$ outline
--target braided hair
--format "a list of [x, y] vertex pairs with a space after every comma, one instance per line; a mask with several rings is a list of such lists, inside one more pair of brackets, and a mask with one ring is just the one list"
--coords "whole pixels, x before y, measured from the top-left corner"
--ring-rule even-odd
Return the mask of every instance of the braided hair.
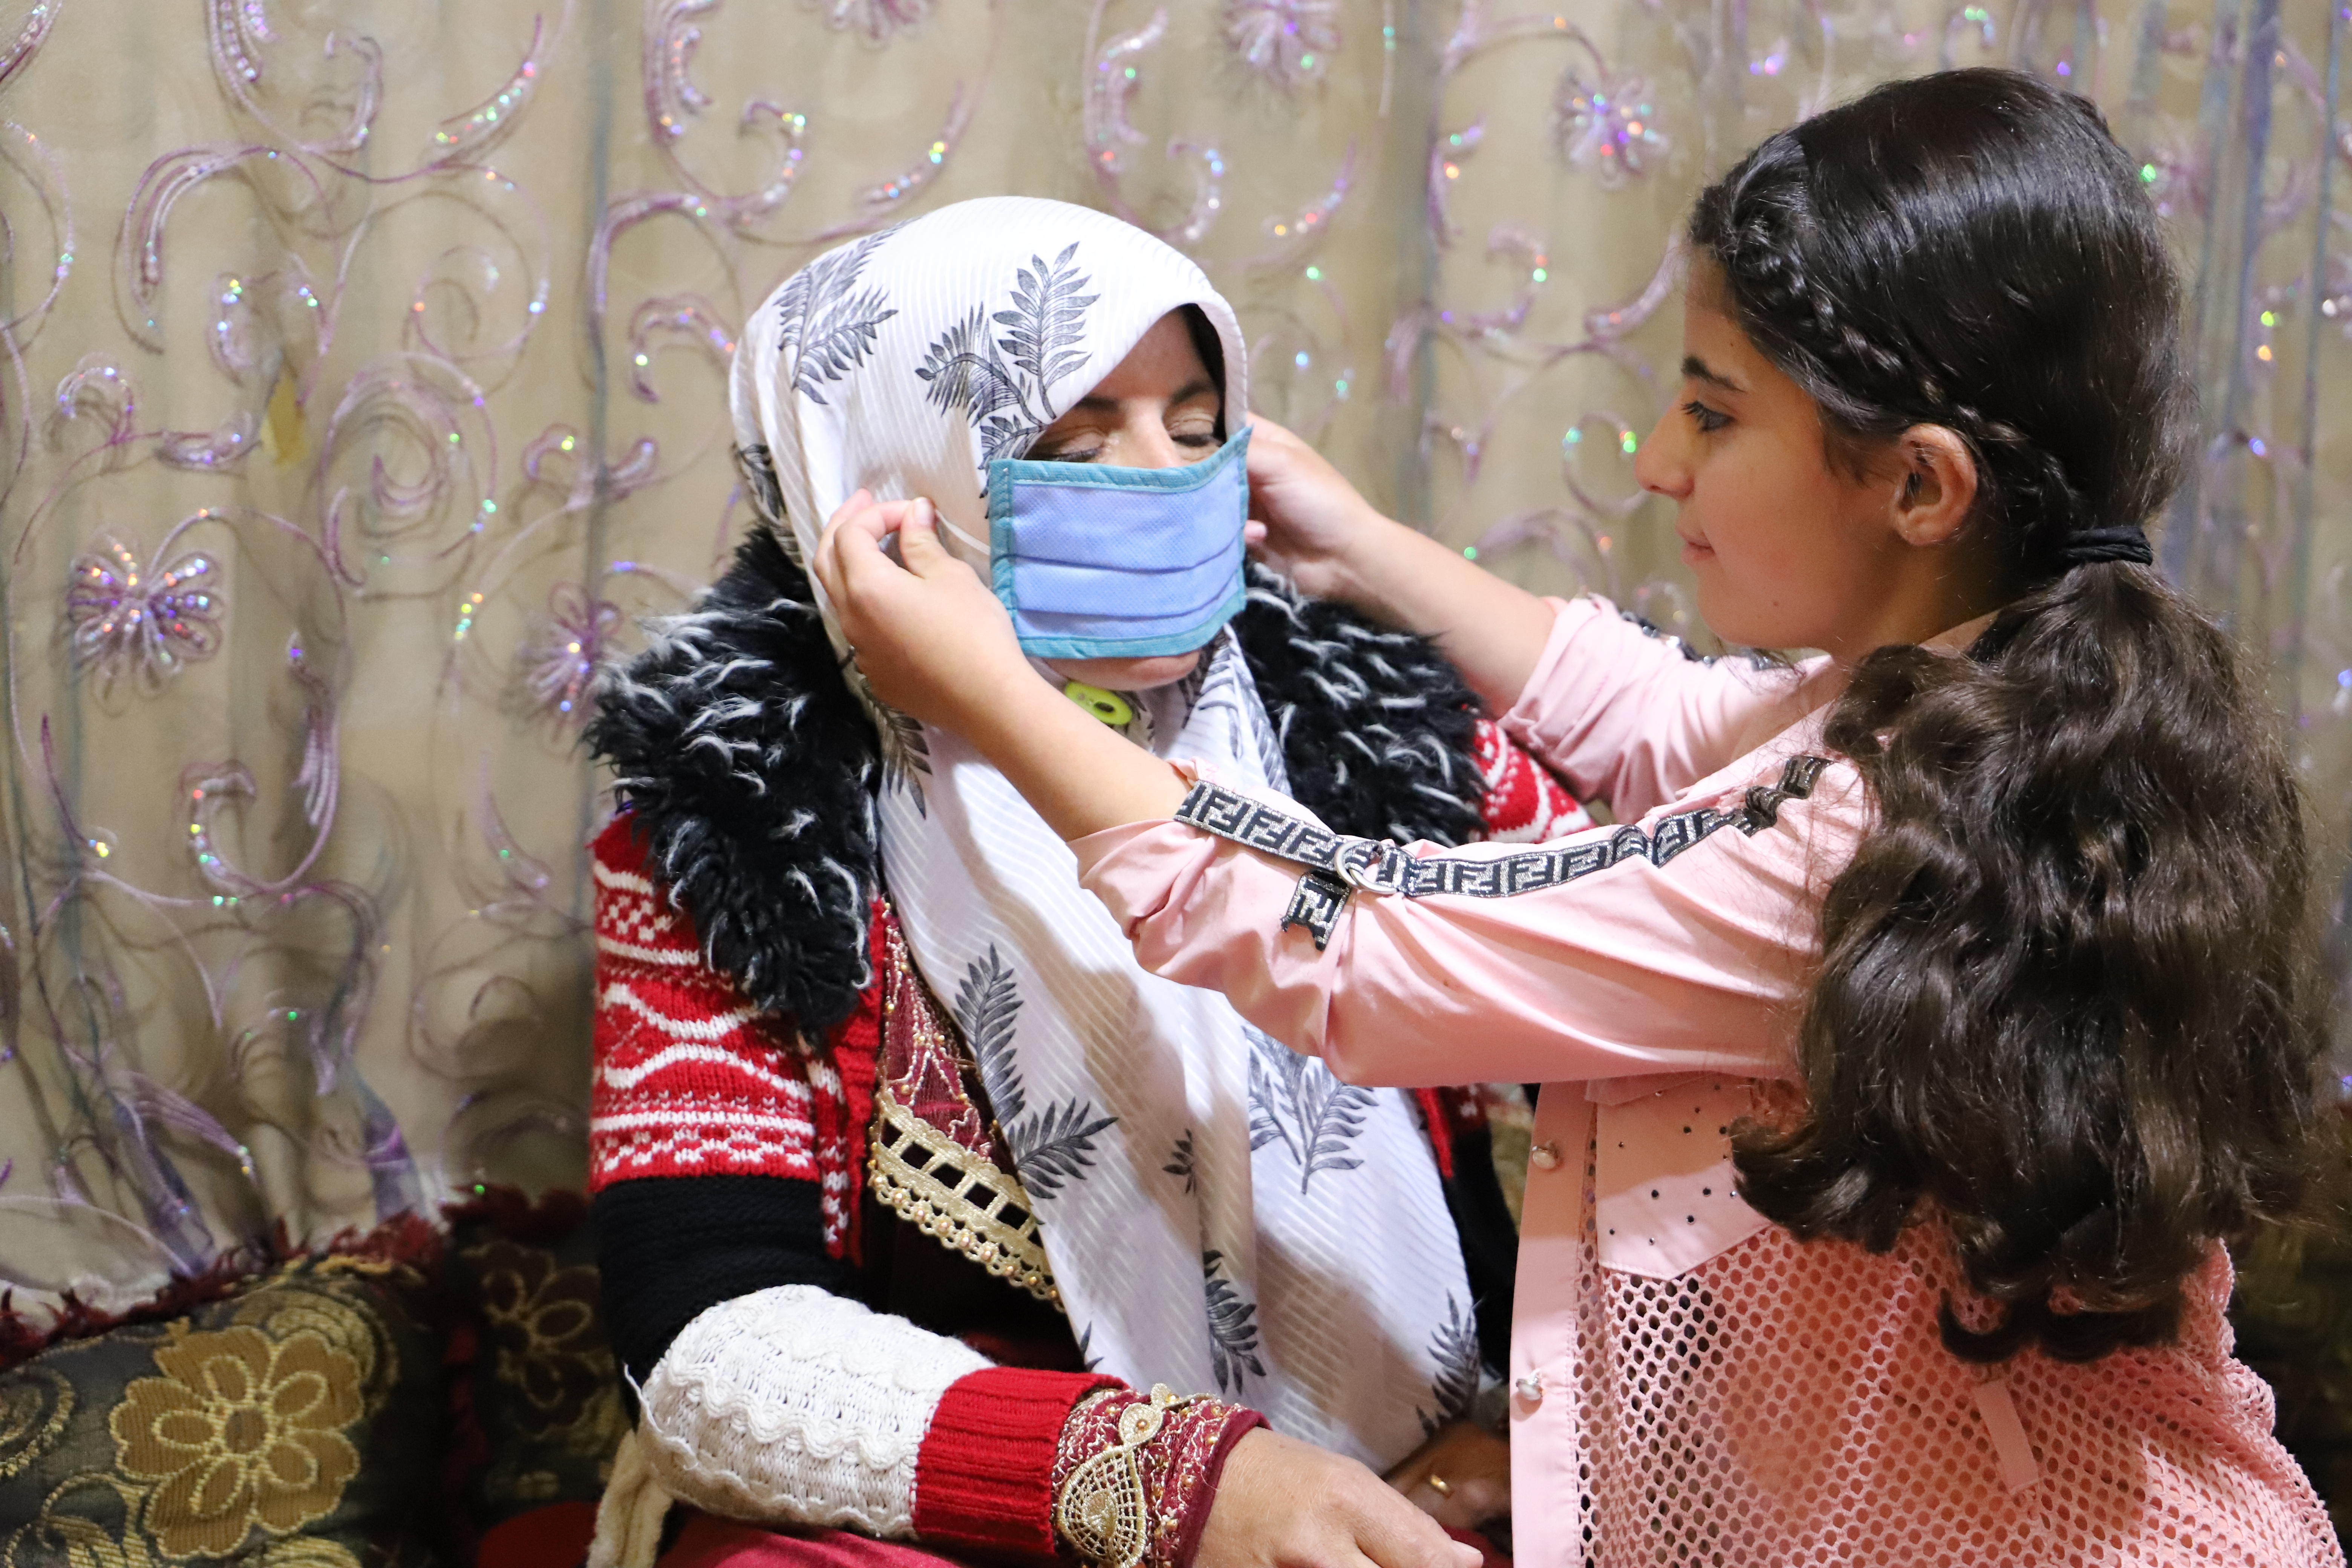
[[1875, 826], [1823, 899], [1822, 962], [1798, 1037], [1807, 1109], [1793, 1124], [1743, 1127], [1734, 1147], [1747, 1201], [1793, 1231], [1890, 1247], [1904, 1226], [1931, 1213], [1948, 1226], [1968, 1284], [2006, 1309], [1995, 1328], [1972, 1331], [1945, 1305], [1945, 1343], [1970, 1359], [2000, 1360], [2029, 1345], [2073, 1360], [2172, 1336], [2187, 1281], [2221, 1239], [2294, 1209], [2304, 1194], [2324, 1005], [2303, 813], [2276, 723], [2247, 680], [2234, 642], [2153, 572], [2143, 527], [2177, 485], [2191, 449], [2195, 410], [2178, 335], [2179, 289], [2152, 205], [2095, 107], [2023, 74], [1972, 68], [1891, 84], [1769, 139], [1700, 196], [1690, 228], [1702, 275], [1757, 347], [1818, 403], [1831, 461], [1855, 470], [1914, 426], [1944, 426], [1967, 442], [1979, 476], [1970, 519], [2006, 567], [2014, 597], [1962, 659], [1895, 646], [1865, 658], [1829, 718], [1827, 741], [1854, 761], [1874, 799]]

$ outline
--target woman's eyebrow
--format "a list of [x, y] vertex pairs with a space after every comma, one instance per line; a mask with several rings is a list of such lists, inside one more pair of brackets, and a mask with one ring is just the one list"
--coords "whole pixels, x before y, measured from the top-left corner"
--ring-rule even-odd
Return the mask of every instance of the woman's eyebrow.
[[[1170, 406], [1181, 405], [1199, 397], [1218, 395], [1218, 388], [1207, 378], [1197, 378], [1181, 388], [1167, 400]], [[1113, 411], [1118, 406], [1115, 399], [1089, 395], [1079, 399], [1072, 407], [1074, 411], [1081, 409], [1095, 412]]]
[[1696, 355], [1685, 355], [1681, 363], [1681, 374], [1686, 379], [1697, 381], [1733, 393], [1744, 393], [1747, 389], [1732, 379], [1715, 371]]

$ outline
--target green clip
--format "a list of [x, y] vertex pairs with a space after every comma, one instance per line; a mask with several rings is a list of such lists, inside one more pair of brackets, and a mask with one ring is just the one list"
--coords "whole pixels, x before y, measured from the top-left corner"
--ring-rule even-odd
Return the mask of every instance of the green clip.
[[1103, 722], [1114, 728], [1124, 728], [1133, 721], [1134, 713], [1129, 704], [1116, 692], [1073, 679], [1064, 687], [1064, 695]]

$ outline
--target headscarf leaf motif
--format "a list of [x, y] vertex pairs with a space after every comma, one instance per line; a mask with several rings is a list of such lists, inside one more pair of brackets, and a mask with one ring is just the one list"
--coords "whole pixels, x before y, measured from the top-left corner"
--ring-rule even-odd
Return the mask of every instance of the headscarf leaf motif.
[[[1258, 1407], [1280, 1430], [1385, 1468], [1423, 1442], [1428, 1413], [1454, 1405], [1469, 1289], [1431, 1151], [1407, 1096], [1356, 1088], [1249, 1029], [1222, 997], [1144, 973], [1109, 913], [1077, 884], [1074, 856], [994, 768], [959, 738], [872, 702], [820, 586], [818, 599], [846, 677], [877, 714], [886, 781], [876, 800], [882, 876], [918, 969], [951, 1008], [1026, 1190], [1085, 1361], [1135, 1385], [1216, 1393]], [[805, 561], [830, 514], [859, 487], [884, 500], [927, 496], [950, 525], [941, 542], [984, 574], [985, 514], [981, 479], [992, 458], [1019, 456], [1171, 310], [1195, 305], [1219, 335], [1233, 417], [1247, 406], [1247, 360], [1234, 313], [1192, 262], [1155, 237], [1099, 212], [1028, 197], [954, 204], [816, 258], [751, 317], [731, 375], [735, 432], [755, 494]], [[1237, 642], [1224, 633], [1192, 678], [1136, 696], [1130, 737], [1160, 757], [1198, 759], [1234, 781], [1286, 787], [1285, 761]]]
[[819, 383], [839, 381], [863, 362], [873, 346], [880, 326], [898, 312], [884, 307], [881, 294], [873, 289], [849, 293], [870, 254], [888, 237], [886, 230], [820, 258], [786, 283], [776, 302], [785, 345], [799, 354], [794, 389], [821, 405], [825, 402]]
[[1256, 1028], [1244, 1026], [1252, 1049], [1249, 1081], [1251, 1147], [1254, 1152], [1277, 1142], [1297, 1165], [1302, 1194], [1318, 1173], [1355, 1170], [1362, 1162], [1349, 1152], [1378, 1096], [1370, 1089], [1340, 1082], [1319, 1060], [1295, 1054]]
[[992, 945], [968, 970], [958, 994], [953, 1014], [978, 1064], [991, 1107], [1027, 1189], [1041, 1198], [1057, 1194], [1064, 1182], [1083, 1175], [1097, 1153], [1095, 1136], [1116, 1124], [1118, 1118], [1097, 1116], [1092, 1104], [1074, 1098], [1028, 1115], [1026, 1092], [1013, 1049], [1013, 1024], [1021, 1005], [1013, 976]]
[[[930, 397], [942, 410], [959, 408], [983, 429], [983, 463], [1021, 453], [1054, 417], [1045, 412], [1050, 386], [1087, 363], [1078, 348], [1086, 310], [1100, 297], [1076, 293], [1090, 281], [1073, 263], [1080, 243], [1073, 240], [1049, 267], [1038, 256], [1018, 272], [1013, 309], [994, 312], [991, 319], [982, 305], [930, 345], [916, 375], [930, 384]], [[1007, 336], [991, 342], [989, 320], [1011, 330]]]
[[858, 689], [878, 720], [885, 788], [908, 795], [919, 814], [928, 813], [921, 780], [930, 773], [929, 749], [920, 722], [879, 700], [865, 686], [862, 672], [856, 675]]

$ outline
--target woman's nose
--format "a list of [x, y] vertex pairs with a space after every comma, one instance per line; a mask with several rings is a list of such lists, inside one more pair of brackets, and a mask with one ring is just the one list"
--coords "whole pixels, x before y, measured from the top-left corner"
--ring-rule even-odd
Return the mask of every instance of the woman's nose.
[[1165, 415], [1162, 409], [1139, 407], [1125, 411], [1118, 445], [1121, 449], [1117, 460], [1125, 466], [1154, 469], [1182, 466], [1194, 459], [1177, 445], [1166, 427]]
[[1682, 437], [1683, 423], [1671, 409], [1661, 416], [1637, 451], [1634, 465], [1635, 479], [1644, 490], [1678, 501], [1687, 499], [1691, 486], [1691, 471]]

